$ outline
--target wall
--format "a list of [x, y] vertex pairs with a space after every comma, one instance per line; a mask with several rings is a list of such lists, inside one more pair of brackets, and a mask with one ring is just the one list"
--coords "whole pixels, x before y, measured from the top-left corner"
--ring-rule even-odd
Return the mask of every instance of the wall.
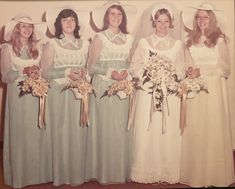
[[[24, 12], [30, 14], [33, 18], [37, 20], [41, 20], [45, 11], [46, 7], [70, 6], [78, 9], [91, 10], [95, 7], [102, 5], [105, 1], [51, 1], [0, 1], [0, 30], [8, 20], [12, 17], [18, 13], [22, 13]], [[232, 126], [233, 144], [235, 150], [235, 87], [235, 78], [234, 53], [234, 0], [207, 0], [207, 2], [211, 2], [216, 5], [217, 8], [221, 10], [226, 10], [227, 17], [227, 21], [226, 34], [231, 39], [230, 43], [231, 67], [232, 73], [228, 80], [229, 92], [229, 100]], [[138, 12], [136, 17], [128, 21], [136, 24], [142, 12], [154, 2], [166, 2], [165, 0], [160, 1], [156, 0], [155, 1], [145, 0], [131, 0], [127, 1], [121, 1], [125, 3], [136, 5]], [[167, 2], [173, 3], [178, 9], [189, 6], [198, 5], [205, 1], [197, 0], [198, 1], [190, 0], [168, 0]], [[0, 86], [0, 117], [3, 121], [4, 101], [4, 91], [2, 83]], [[95, 33], [88, 27], [87, 37], [92, 37]], [[2, 140], [2, 133], [0, 129], [0, 140]], [[2, 31], [1, 29], [0, 37], [2, 37]], [[132, 27], [130, 32], [134, 32]], [[3, 127], [1, 123], [1, 128]]]

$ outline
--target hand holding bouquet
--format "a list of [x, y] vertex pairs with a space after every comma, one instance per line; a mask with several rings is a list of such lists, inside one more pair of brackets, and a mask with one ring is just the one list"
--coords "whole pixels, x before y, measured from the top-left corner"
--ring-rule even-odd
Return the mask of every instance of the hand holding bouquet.
[[150, 88], [153, 99], [153, 110], [156, 111], [162, 111], [164, 107], [164, 103], [166, 99], [169, 94], [177, 94], [179, 84], [178, 77], [176, 73], [176, 69], [172, 61], [166, 57], [157, 54], [150, 51], [149, 54], [149, 59], [144, 69], [145, 69], [143, 75], [143, 85], [147, 82], [152, 82], [153, 86]]
[[139, 89], [143, 90], [139, 85], [139, 79], [135, 78], [132, 78], [132, 77], [128, 75], [128, 71], [126, 70], [121, 70], [120, 72], [116, 71], [113, 71], [111, 77], [113, 80], [117, 80], [111, 85], [109, 87], [104, 93], [101, 97], [102, 98], [106, 96], [110, 97], [114, 95], [116, 95], [121, 99], [130, 98], [128, 118], [128, 123], [127, 130], [129, 130], [132, 125], [134, 116], [133, 113], [134, 113], [133, 109], [134, 103], [134, 97], [135, 91]]
[[183, 133], [184, 129], [186, 126], [186, 98], [194, 98], [200, 91], [204, 91], [208, 93], [207, 85], [205, 80], [201, 77], [200, 69], [198, 68], [189, 67], [186, 71], [186, 78], [180, 82], [180, 86], [178, 90], [179, 94], [182, 96], [181, 105], [180, 120], [180, 124], [181, 134]]
[[23, 74], [27, 75], [27, 78], [24, 80], [19, 82], [18, 85], [20, 90], [19, 97], [21, 97], [27, 94], [31, 94], [31, 95], [39, 98], [39, 105], [40, 103], [39, 110], [39, 128], [44, 128], [45, 126], [45, 98], [47, 95], [47, 94], [49, 87], [49, 82], [43, 78], [42, 79], [40, 69], [38, 66], [32, 65], [34, 66], [25, 67], [23, 71]]
[[81, 99], [81, 105], [80, 122], [80, 126], [88, 126], [89, 124], [89, 116], [88, 95], [90, 94], [94, 94], [95, 96], [95, 90], [88, 80], [88, 73], [86, 68], [82, 68], [80, 69], [72, 68], [74, 69], [70, 69], [70, 73], [68, 75], [70, 82], [68, 85], [63, 88], [61, 92], [62, 92], [68, 89], [72, 91], [75, 97], [75, 99]]
[[167, 96], [171, 94], [177, 94], [179, 83], [178, 77], [176, 73], [176, 69], [173, 62], [167, 57], [151, 51], [149, 51], [149, 58], [144, 69], [143, 78], [143, 86], [146, 82], [150, 82], [152, 83], [152, 87], [150, 87], [151, 91], [150, 93], [152, 96], [151, 106], [150, 117], [150, 121], [149, 125], [151, 125], [152, 116], [154, 111], [161, 111], [162, 113], [162, 133], [164, 134], [166, 131], [166, 122], [167, 116], [165, 115], [169, 114], [169, 110], [167, 100]]
[[120, 72], [115, 70], [113, 72], [112, 70], [111, 78], [117, 81], [110, 85], [109, 87], [104, 93], [101, 97], [102, 98], [106, 96], [110, 97], [114, 95], [117, 95], [120, 99], [124, 99], [133, 94], [134, 94], [135, 90], [139, 89], [143, 89], [137, 84], [139, 84], [138, 80], [134, 79], [129, 75], [127, 70], [121, 70]]
[[186, 71], [186, 78], [180, 82], [179, 92], [182, 96], [183, 94], [183, 98], [191, 98], [195, 97], [195, 95], [201, 91], [204, 91], [208, 93], [207, 85], [205, 80], [201, 77], [200, 69], [198, 68], [189, 67]]

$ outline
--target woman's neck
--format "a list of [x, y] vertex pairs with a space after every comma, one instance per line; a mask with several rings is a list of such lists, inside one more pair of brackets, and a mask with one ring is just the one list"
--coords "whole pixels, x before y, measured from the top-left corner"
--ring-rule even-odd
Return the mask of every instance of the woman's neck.
[[168, 34], [167, 33], [163, 33], [155, 32], [155, 35], [158, 37], [163, 38], [167, 36]]
[[120, 31], [120, 29], [116, 27], [112, 27], [110, 25], [108, 29], [114, 33], [115, 34], [119, 33]]
[[74, 35], [72, 34], [74, 33], [69, 34], [63, 33], [66, 39], [68, 39], [72, 41], [76, 40], [75, 39]]
[[29, 42], [29, 41], [28, 37], [27, 39], [21, 37], [20, 40], [23, 46], [27, 46]]

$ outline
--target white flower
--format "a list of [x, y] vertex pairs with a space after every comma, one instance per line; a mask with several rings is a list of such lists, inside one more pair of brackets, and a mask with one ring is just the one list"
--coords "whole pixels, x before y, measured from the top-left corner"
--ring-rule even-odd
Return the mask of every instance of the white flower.
[[[163, 95], [166, 96], [173, 93], [177, 94], [178, 92], [178, 88], [179, 84], [175, 77], [176, 73], [176, 69], [171, 60], [170, 60], [166, 57], [157, 55], [157, 54], [150, 52], [150, 56], [148, 61], [145, 67], [145, 70], [143, 76], [143, 84], [146, 82], [152, 82], [153, 84], [153, 88], [151, 88], [154, 95], [154, 105], [156, 110], [161, 111], [162, 111]], [[163, 91], [163, 86], [165, 86]]]

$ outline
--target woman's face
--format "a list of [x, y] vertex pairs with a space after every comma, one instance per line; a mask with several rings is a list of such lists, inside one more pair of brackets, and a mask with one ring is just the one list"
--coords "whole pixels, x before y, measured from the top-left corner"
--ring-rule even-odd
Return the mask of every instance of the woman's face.
[[156, 34], [161, 37], [166, 36], [168, 33], [170, 29], [170, 21], [169, 17], [165, 14], [161, 14], [155, 21], [156, 29]]
[[208, 13], [204, 10], [198, 10], [196, 16], [196, 21], [197, 25], [200, 29], [202, 32], [207, 28], [209, 27], [209, 17]]
[[76, 22], [74, 17], [68, 17], [66, 18], [62, 18], [61, 21], [62, 29], [63, 33], [67, 34], [68, 35], [74, 34], [73, 33], [74, 31], [76, 26]]
[[19, 33], [21, 38], [27, 40], [29, 39], [33, 32], [33, 26], [32, 24], [24, 23], [20, 23], [19, 26]]
[[108, 17], [109, 27], [115, 28], [119, 28], [120, 25], [122, 21], [123, 16], [121, 11], [117, 9], [113, 8], [110, 8], [109, 10]]

